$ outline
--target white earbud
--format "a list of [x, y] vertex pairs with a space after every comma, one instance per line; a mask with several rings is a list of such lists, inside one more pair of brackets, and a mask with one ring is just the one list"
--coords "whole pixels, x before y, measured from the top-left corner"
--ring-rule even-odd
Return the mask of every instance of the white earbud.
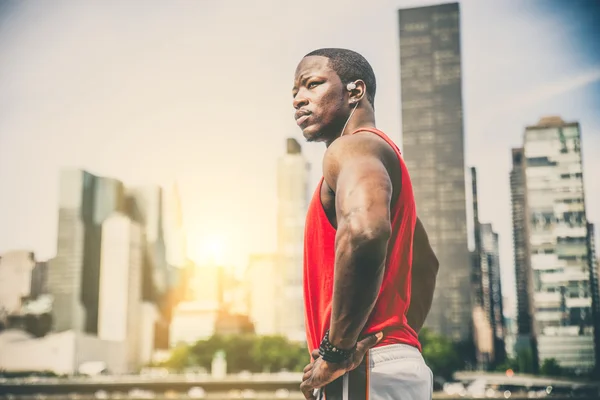
[[[359, 104], [357, 103], [362, 99], [353, 98], [349, 100], [351, 104], [355, 104], [349, 116], [346, 121], [345, 125], [342, 129], [340, 136], [343, 136], [344, 134], [345, 129], [357, 108]], [[356, 89], [356, 84], [353, 82], [349, 82], [346, 87], [348, 91], [352, 91], [352, 90]]]
[[[353, 82], [349, 82], [346, 87], [348, 91], [352, 91], [352, 90], [356, 89], [356, 84]], [[359, 100], [358, 99], [354, 98], [350, 100], [351, 103], [355, 103]]]

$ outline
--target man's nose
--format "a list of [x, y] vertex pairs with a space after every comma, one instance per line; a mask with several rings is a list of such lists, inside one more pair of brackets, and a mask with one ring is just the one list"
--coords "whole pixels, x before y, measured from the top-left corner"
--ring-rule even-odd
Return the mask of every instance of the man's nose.
[[294, 98], [293, 103], [293, 107], [296, 109], [298, 109], [308, 104], [308, 102], [304, 96], [299, 92]]

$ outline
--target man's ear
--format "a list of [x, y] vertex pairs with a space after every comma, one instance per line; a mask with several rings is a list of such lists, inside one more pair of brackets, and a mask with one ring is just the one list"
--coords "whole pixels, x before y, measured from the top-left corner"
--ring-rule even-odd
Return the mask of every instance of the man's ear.
[[357, 104], [359, 102], [365, 97], [366, 93], [366, 85], [364, 81], [359, 79], [347, 85], [348, 90], [349, 88], [349, 101], [351, 105]]

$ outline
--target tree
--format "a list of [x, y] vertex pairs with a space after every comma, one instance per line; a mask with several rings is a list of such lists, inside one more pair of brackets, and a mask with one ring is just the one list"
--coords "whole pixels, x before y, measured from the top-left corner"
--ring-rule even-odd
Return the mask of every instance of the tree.
[[533, 357], [533, 352], [529, 349], [525, 349], [517, 352], [516, 363], [517, 361], [517, 368], [515, 371], [522, 373], [535, 373], [535, 361]]
[[533, 352], [528, 349], [517, 351], [516, 358], [506, 358], [505, 361], [496, 367], [496, 371], [503, 372], [509, 369], [513, 370], [516, 373], [535, 373], [534, 365]]
[[562, 375], [563, 371], [561, 367], [558, 363], [556, 359], [552, 358], [546, 358], [548, 359], [544, 359], [543, 363], [540, 369], [540, 375], [554, 376], [558, 376]]
[[227, 363], [227, 371], [233, 373], [244, 371], [256, 371], [259, 367], [255, 361], [252, 354], [252, 349], [256, 340], [256, 335], [244, 334], [242, 335], [233, 335], [224, 337], [224, 345], [223, 350], [225, 350]]
[[286, 363], [290, 349], [288, 341], [283, 336], [264, 336], [258, 338], [254, 343], [252, 350], [252, 355], [257, 365], [261, 365], [265, 372], [269, 372], [281, 370]]
[[[201, 340], [192, 345], [189, 350], [193, 358], [192, 366], [200, 366], [210, 371], [213, 358], [215, 353], [219, 350], [224, 350], [226, 353], [226, 357], [229, 356], [226, 346], [226, 342], [224, 337], [219, 335], [215, 335], [206, 340]], [[228, 369], [230, 368], [228, 364]]]
[[165, 367], [180, 371], [190, 365], [190, 350], [188, 346], [184, 345], [181, 345], [175, 348], [174, 348], [169, 359], [164, 364]]
[[514, 372], [518, 372], [518, 364], [516, 359], [507, 357], [503, 362], [496, 366], [495, 371], [500, 372], [504, 372], [508, 370], [513, 370]]
[[286, 365], [288, 370], [296, 372], [302, 372], [304, 368], [311, 360], [310, 355], [308, 349], [306, 345], [295, 345], [288, 354], [288, 360]]
[[240, 335], [215, 335], [206, 340], [201, 340], [192, 345], [183, 345], [174, 349], [170, 359], [162, 365], [177, 370], [181, 370], [188, 367], [200, 366], [207, 370], [211, 371], [212, 361], [215, 353], [220, 350], [225, 351], [228, 373], [235, 373], [243, 371], [258, 372], [268, 371], [275, 372], [282, 370], [296, 371], [300, 372], [311, 360], [306, 346], [288, 340], [282, 336], [259, 336], [251, 334], [242, 334]]
[[427, 364], [435, 375], [440, 376], [447, 380], [451, 379], [453, 374], [464, 366], [464, 362], [459, 355], [453, 342], [442, 336], [434, 333], [423, 327], [419, 334], [419, 339], [422, 346], [422, 354]]

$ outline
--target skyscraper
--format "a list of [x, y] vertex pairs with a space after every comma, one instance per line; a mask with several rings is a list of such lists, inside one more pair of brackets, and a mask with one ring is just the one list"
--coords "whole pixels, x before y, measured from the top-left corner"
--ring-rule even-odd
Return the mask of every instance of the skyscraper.
[[533, 300], [530, 295], [533, 291], [533, 283], [530, 259], [529, 225], [527, 221], [527, 193], [525, 187], [526, 162], [523, 148], [512, 148], [512, 169], [510, 174], [511, 201], [513, 229], [513, 250], [516, 286], [516, 335], [512, 351], [516, 355], [527, 355], [527, 359], [532, 360], [528, 367], [534, 371], [538, 370], [536, 337], [534, 333], [533, 316]]
[[61, 170], [60, 179], [58, 235], [57, 252], [56, 256], [50, 263], [48, 275], [48, 291], [54, 297], [53, 309], [55, 331], [73, 330], [97, 335], [98, 317], [100, 264], [101, 238], [101, 222], [112, 212], [121, 210], [123, 206], [123, 188], [121, 183], [115, 180], [95, 176], [85, 171], [74, 169]]
[[158, 186], [145, 186], [143, 187], [133, 187], [127, 189], [128, 205], [128, 214], [138, 223], [142, 226], [145, 233], [144, 260], [145, 265], [144, 268], [146, 277], [143, 296], [145, 301], [158, 301], [167, 290], [168, 274], [165, 243], [163, 232], [163, 190]]
[[[124, 240], [114, 229], [103, 229], [103, 224], [116, 213], [141, 231], [141, 245], [142, 256], [137, 258], [141, 266], [141, 295], [147, 310], [155, 305], [160, 306], [162, 321], [156, 325], [163, 328], [156, 336], [157, 343], [168, 342], [160, 334], [168, 332], [171, 302], [167, 301], [170, 280], [166, 254], [164, 219], [165, 208], [163, 190], [157, 186], [127, 188], [118, 180], [94, 175], [86, 171], [75, 169], [61, 170], [60, 181], [59, 218], [57, 255], [50, 263], [48, 274], [48, 291], [54, 297], [53, 313], [55, 321], [54, 327], [56, 331], [72, 330], [98, 335], [99, 314], [100, 304], [107, 299], [100, 299], [102, 266], [102, 254], [108, 255], [102, 245], [109, 246], [111, 238], [103, 238], [103, 232], [110, 232]], [[169, 242], [174, 246], [181, 245], [182, 233]], [[104, 268], [113, 272], [114, 264], [104, 262]], [[127, 264], [129, 268], [137, 268], [137, 260], [135, 265]], [[176, 260], [182, 258], [178, 249]], [[154, 315], [154, 311], [147, 311], [146, 315]], [[122, 259], [119, 265], [126, 265]], [[178, 221], [174, 221], [172, 225], [177, 225]]]
[[96, 335], [98, 331], [98, 314], [100, 299], [100, 265], [102, 241], [102, 224], [112, 213], [124, 211], [125, 203], [125, 188], [121, 181], [111, 178], [94, 176], [94, 182], [91, 191], [84, 190], [83, 195], [91, 195], [93, 199], [92, 213], [94, 217], [90, 220], [85, 220], [83, 264], [81, 297], [85, 310], [85, 332]]
[[[187, 258], [180, 200], [177, 186], [175, 184], [171, 190], [165, 190], [158, 186], [148, 186], [128, 188], [127, 192], [128, 214], [143, 227], [145, 237], [143, 263], [143, 290], [142, 295], [145, 302], [145, 309], [150, 310], [152, 303], [158, 305], [160, 318], [156, 325], [155, 339], [157, 348], [168, 348], [170, 325], [173, 309], [182, 298], [183, 293], [177, 282], [172, 279], [180, 274], [180, 268], [185, 268], [188, 263]], [[154, 313], [149, 311], [149, 316]]]
[[144, 242], [143, 231], [139, 224], [132, 221], [128, 216], [121, 213], [114, 213], [105, 219], [102, 225], [101, 263], [99, 283], [98, 338], [106, 340], [126, 342], [126, 361], [128, 370], [134, 370], [140, 363], [140, 352], [142, 301], [142, 270]]
[[431, 311], [425, 325], [456, 341], [470, 340], [472, 331], [472, 311], [470, 287], [471, 271], [467, 238], [463, 131], [459, 10], [457, 3], [399, 10], [403, 154], [412, 178], [418, 214], [426, 228], [434, 249], [443, 266], [439, 272]]
[[488, 284], [489, 307], [490, 305], [489, 314], [492, 330], [492, 336], [494, 348], [494, 363], [499, 363], [504, 361], [506, 354], [505, 350], [504, 335], [503, 301], [502, 294], [499, 248], [499, 239], [498, 235], [493, 229], [492, 225], [488, 223], [484, 223], [480, 225], [482, 260], [487, 265], [488, 273], [487, 280], [484, 276], [483, 282]]
[[491, 223], [480, 223], [478, 209], [477, 176], [475, 168], [471, 168], [473, 207], [473, 220], [475, 249], [473, 253], [473, 282], [474, 332], [478, 363], [481, 367], [485, 368], [503, 361], [505, 356], [503, 305], [500, 270], [498, 233], [494, 232]]
[[511, 197], [513, 232], [513, 248], [515, 271], [517, 302], [517, 331], [516, 352], [520, 349], [536, 348], [534, 341], [532, 318], [533, 310], [530, 295], [533, 291], [531, 273], [529, 253], [529, 224], [527, 224], [527, 208], [525, 182], [526, 163], [523, 148], [513, 148], [512, 153], [512, 169], [510, 175]]
[[302, 153], [300, 145], [295, 139], [289, 138], [286, 143], [287, 147], [286, 154], [279, 158], [277, 168], [278, 206], [277, 228], [278, 240], [278, 263], [279, 279], [281, 283], [281, 301], [275, 306], [279, 307], [277, 320], [280, 325], [278, 331], [292, 340], [305, 341], [303, 290], [302, 286], [303, 270], [303, 245], [305, 220], [308, 203], [308, 186], [309, 165]]
[[487, 260], [482, 248], [482, 244], [481, 225], [479, 219], [479, 213], [476, 169], [472, 166], [470, 170], [471, 174], [473, 229], [474, 248], [471, 254], [472, 262], [472, 278], [471, 287], [473, 311], [473, 336], [475, 351], [475, 355], [478, 368], [483, 369], [487, 369], [491, 364], [494, 358], [493, 330], [491, 325], [490, 310], [491, 312], [489, 290], [489, 270]]
[[524, 226], [515, 226], [513, 230], [525, 233], [526, 246], [516, 246], [526, 260], [523, 266], [517, 265], [517, 274], [522, 270], [528, 268], [526, 275], [532, 280], [526, 291], [518, 290], [518, 296], [528, 296], [539, 366], [547, 359], [555, 358], [563, 368], [584, 371], [591, 370], [595, 365], [594, 342], [593, 299], [591, 254], [592, 250], [589, 241], [583, 185], [581, 156], [580, 127], [578, 122], [567, 123], [558, 117], [541, 118], [537, 125], [525, 127], [523, 155], [520, 161], [523, 181], [520, 187], [523, 192], [521, 203], [525, 209], [512, 218], [517, 222], [524, 221]]

